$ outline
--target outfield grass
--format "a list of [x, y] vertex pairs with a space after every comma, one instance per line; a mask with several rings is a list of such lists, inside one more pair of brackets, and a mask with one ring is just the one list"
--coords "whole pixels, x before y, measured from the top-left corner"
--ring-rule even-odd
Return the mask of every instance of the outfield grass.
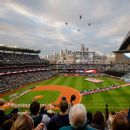
[[[112, 90], [95, 94], [90, 95], [86, 95], [82, 97], [82, 99], [81, 103], [83, 103], [86, 107], [87, 109], [92, 111], [99, 110], [104, 111], [104, 108], [105, 104], [108, 104], [111, 110], [119, 110], [127, 108], [130, 106], [130, 99], [129, 101], [130, 93], [130, 85], [129, 87], [125, 87], [116, 89], [117, 90]], [[100, 88], [108, 86], [115, 84], [126, 84], [125, 82], [111, 78], [105, 77], [96, 77], [104, 81], [103, 83], [98, 83], [98, 84], [87, 81], [84, 79], [88, 77], [80, 76], [75, 77], [71, 76], [67, 77], [68, 76], [57, 76], [57, 77], [34, 84], [30, 85], [27, 87], [20, 89], [22, 90], [17, 90], [18, 93], [20, 93], [28, 89], [29, 88], [37, 86], [52, 85], [56, 85], [67, 86], [72, 87], [80, 91], [82, 90], [86, 90], [95, 88], [99, 87]], [[44, 97], [44, 98], [39, 100], [40, 103], [45, 103], [45, 104], [53, 102], [58, 99], [59, 93], [60, 92], [44, 91], [37, 91], [35, 92], [30, 92], [16, 100], [16, 103], [30, 103], [33, 97], [39, 95], [43, 95]], [[5, 96], [5, 99], [8, 100], [8, 96]]]

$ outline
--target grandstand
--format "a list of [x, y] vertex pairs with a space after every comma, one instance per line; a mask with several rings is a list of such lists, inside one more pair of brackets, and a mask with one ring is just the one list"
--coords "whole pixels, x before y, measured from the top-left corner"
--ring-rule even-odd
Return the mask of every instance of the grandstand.
[[2, 46], [0, 46], [0, 82], [0, 93], [4, 93], [15, 89], [26, 84], [27, 84], [50, 78], [51, 77], [56, 74], [56, 72], [49, 69], [49, 62], [46, 60], [40, 58], [39, 56], [40, 50], [35, 50], [23, 48], [17, 48]]
[[35, 65], [35, 64], [37, 65], [48, 63], [46, 60], [40, 59], [39, 55], [38, 55], [40, 52], [40, 50], [35, 50], [23, 48], [16, 48], [4, 46], [0, 46], [0, 66], [5, 66], [6, 64], [6, 66], [10, 65], [8, 66], [15, 65]]
[[130, 82], [130, 72], [121, 77], [121, 80], [123, 80], [127, 82]]

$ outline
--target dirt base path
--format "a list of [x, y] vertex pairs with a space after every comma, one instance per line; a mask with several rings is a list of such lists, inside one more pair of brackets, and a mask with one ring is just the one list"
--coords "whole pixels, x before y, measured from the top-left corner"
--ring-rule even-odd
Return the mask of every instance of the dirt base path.
[[80, 102], [82, 98], [82, 97], [79, 91], [77, 91], [77, 90], [70, 87], [65, 86], [53, 85], [48, 85], [46, 86], [39, 86], [33, 89], [32, 91], [43, 90], [55, 91], [59, 91], [60, 93], [60, 94], [58, 98], [55, 102], [52, 103], [57, 104], [59, 104], [60, 100], [61, 102], [61, 97], [64, 96], [66, 97], [68, 102], [70, 102], [70, 98], [73, 93], [74, 95], [75, 93], [76, 97], [75, 103], [80, 103]]

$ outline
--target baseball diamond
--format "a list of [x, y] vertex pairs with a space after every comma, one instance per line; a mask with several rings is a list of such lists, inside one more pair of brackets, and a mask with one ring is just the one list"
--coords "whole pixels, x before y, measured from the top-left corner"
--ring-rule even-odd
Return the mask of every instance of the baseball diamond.
[[[23, 107], [26, 104], [30, 104], [32, 100], [34, 97], [43, 96], [42, 98], [38, 98], [34, 100], [36, 100], [42, 104], [48, 104], [46, 105], [53, 104], [58, 104], [60, 101], [62, 96], [66, 96], [68, 101], [70, 101], [70, 97], [73, 93], [74, 94], [76, 95], [76, 99], [75, 103], [80, 103], [78, 102], [84, 103], [88, 110], [94, 111], [98, 108], [99, 110], [103, 111], [105, 106], [103, 105], [108, 104], [111, 110], [119, 110], [127, 108], [129, 105], [130, 88], [130, 84], [127, 85], [125, 82], [120, 80], [108, 77], [93, 77], [99, 80], [103, 80], [104, 82], [99, 83], [95, 83], [84, 80], [89, 77], [87, 76], [58, 76], [44, 81], [42, 81], [37, 83], [31, 84], [25, 87], [22, 87], [14, 92], [12, 93], [19, 93], [19, 94], [28, 89], [32, 88], [30, 92], [13, 100], [13, 103], [18, 104], [24, 104]], [[93, 90], [97, 88], [101, 89], [105, 87], [109, 87], [116, 84], [121, 85], [126, 87], [122, 87], [118, 88], [108, 91], [104, 91], [99, 93], [95, 93], [90, 95], [82, 95], [82, 92], [85, 91], [85, 92], [88, 91]], [[8, 93], [3, 97], [7, 100], [9, 99], [10, 92], [8, 95]]]

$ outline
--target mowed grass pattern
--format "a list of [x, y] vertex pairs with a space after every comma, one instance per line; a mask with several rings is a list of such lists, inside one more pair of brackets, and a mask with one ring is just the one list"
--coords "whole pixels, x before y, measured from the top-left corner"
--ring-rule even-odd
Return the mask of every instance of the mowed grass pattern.
[[18, 103], [22, 104], [26, 103], [29, 104], [33, 101], [31, 100], [35, 98], [35, 96], [41, 95], [44, 97], [36, 100], [38, 101], [38, 102], [42, 104], [49, 104], [57, 100], [58, 96], [59, 96], [60, 92], [56, 91], [32, 91], [22, 96], [16, 100], [15, 99], [15, 103], [16, 103], [20, 104]]
[[[86, 95], [82, 97], [82, 99], [81, 103], [82, 103], [85, 105], [87, 109], [92, 111], [99, 110], [103, 111], [104, 109], [105, 104], [108, 104], [111, 109], [114, 110], [118, 110], [128, 108], [130, 105], [130, 99], [129, 101], [130, 93], [130, 86], [126, 86], [128, 87], [119, 88], [115, 90], [112, 90], [95, 94], [90, 95]], [[88, 77], [80, 76], [75, 77], [73, 76], [58, 76], [51, 79], [43, 81], [40, 82], [29, 86], [20, 90], [17, 90], [17, 92], [19, 92], [24, 91], [33, 86], [37, 86], [52, 85], [62, 85], [58, 87], [67, 86], [72, 87], [75, 89], [80, 90], [78, 91], [85, 90], [94, 89], [98, 87], [100, 88], [108, 86], [115, 84], [126, 84], [125, 82], [115, 79], [107, 77], [95, 77], [104, 81], [103, 83], [98, 83], [98, 84], [86, 81], [84, 79]], [[45, 103], [45, 104], [53, 102], [57, 99], [59, 94], [58, 92], [46, 91], [37, 91], [35, 92], [31, 92], [16, 100], [16, 103], [30, 103], [33, 97], [39, 95], [43, 95], [44, 97], [44, 98], [39, 100], [40, 103]], [[4, 98], [8, 99], [8, 95]]]

